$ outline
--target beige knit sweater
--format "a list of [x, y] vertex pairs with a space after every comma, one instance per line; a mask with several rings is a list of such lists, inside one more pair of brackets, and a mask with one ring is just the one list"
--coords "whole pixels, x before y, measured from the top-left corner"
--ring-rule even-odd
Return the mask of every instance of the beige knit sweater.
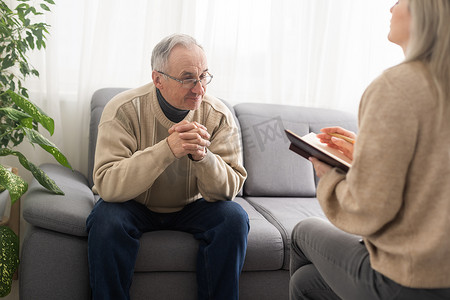
[[450, 99], [439, 100], [432, 88], [431, 79], [423, 64], [416, 62], [399, 65], [386, 71], [368, 87], [362, 98], [359, 116], [359, 131], [355, 148], [353, 165], [347, 175], [341, 173], [336, 169], [322, 177], [318, 186], [318, 198], [326, 214], [332, 223], [345, 231], [363, 236], [370, 255], [371, 264], [373, 268], [401, 285], [416, 288], [450, 288]]
[[93, 176], [94, 182], [93, 191], [98, 193], [105, 201], [122, 202], [132, 199], [144, 204], [154, 212], [172, 212], [180, 210], [187, 204], [201, 197], [208, 201], [231, 200], [241, 188], [246, 177], [246, 172], [242, 163], [242, 150], [239, 133], [232, 114], [224, 104], [216, 98], [206, 95], [199, 109], [189, 112], [185, 120], [197, 122], [205, 126], [211, 136], [207, 154], [201, 161], [195, 162], [186, 157], [178, 159], [174, 156], [167, 143], [168, 130], [174, 123], [167, 119], [158, 103], [155, 86], [151, 83], [144, 86], [121, 93], [112, 99], [105, 107], [99, 124]]

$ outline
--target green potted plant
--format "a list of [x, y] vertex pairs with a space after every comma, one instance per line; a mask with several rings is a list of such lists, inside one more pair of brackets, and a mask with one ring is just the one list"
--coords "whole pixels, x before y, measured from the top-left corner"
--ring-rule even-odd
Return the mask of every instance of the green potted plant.
[[[39, 76], [39, 72], [29, 63], [27, 53], [31, 50], [40, 50], [46, 47], [45, 41], [49, 26], [45, 23], [35, 21], [37, 15], [42, 15], [44, 11], [50, 11], [49, 5], [54, 4], [53, 0], [44, 0], [40, 3], [33, 1], [31, 5], [28, 0], [18, 0], [18, 5], [14, 8], [10, 8], [4, 1], [0, 0], [0, 119], [0, 156], [15, 156], [23, 167], [30, 172], [43, 187], [56, 194], [64, 194], [55, 183], [37, 166], [28, 160], [21, 152], [13, 149], [27, 139], [31, 144], [39, 146], [52, 155], [61, 165], [71, 168], [66, 158], [56, 146], [39, 132], [41, 126], [52, 135], [54, 131], [54, 121], [37, 106], [30, 101], [27, 90], [23, 83], [28, 76]], [[10, 293], [13, 275], [19, 263], [19, 239], [12, 230], [5, 226], [0, 226], [0, 242], [1, 246], [0, 261], [0, 298]], [[27, 191], [28, 185], [20, 176], [14, 174], [5, 166], [0, 163], [0, 192], [9, 194], [12, 204]]]

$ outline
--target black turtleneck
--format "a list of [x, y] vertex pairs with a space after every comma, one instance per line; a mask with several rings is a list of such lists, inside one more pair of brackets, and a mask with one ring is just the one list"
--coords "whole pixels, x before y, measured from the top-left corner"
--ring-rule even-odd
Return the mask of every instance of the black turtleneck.
[[184, 119], [189, 112], [189, 110], [181, 110], [174, 107], [166, 101], [160, 92], [159, 89], [156, 89], [158, 102], [163, 112], [167, 118], [171, 121], [175, 123], [178, 123]]

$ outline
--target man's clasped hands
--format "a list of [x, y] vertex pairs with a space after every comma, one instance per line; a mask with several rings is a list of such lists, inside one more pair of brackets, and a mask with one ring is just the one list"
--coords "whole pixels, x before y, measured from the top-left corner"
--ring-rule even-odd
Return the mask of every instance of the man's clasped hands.
[[172, 126], [169, 130], [168, 144], [175, 157], [180, 158], [186, 155], [190, 155], [193, 160], [198, 161], [202, 160], [206, 155], [207, 151], [206, 148], [210, 146], [210, 135], [207, 131], [205, 126], [196, 122], [189, 122], [185, 120]]

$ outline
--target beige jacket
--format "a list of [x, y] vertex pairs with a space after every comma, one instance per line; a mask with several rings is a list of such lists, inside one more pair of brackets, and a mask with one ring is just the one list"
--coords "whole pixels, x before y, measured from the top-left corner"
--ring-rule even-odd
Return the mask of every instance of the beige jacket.
[[168, 130], [174, 123], [166, 118], [158, 103], [155, 86], [151, 83], [144, 86], [123, 92], [112, 99], [105, 107], [99, 124], [93, 176], [94, 184], [93, 191], [98, 193], [107, 202], [122, 202], [132, 199], [142, 203], [154, 212], [172, 212], [180, 210], [187, 204], [201, 197], [208, 201], [231, 200], [241, 188], [247, 175], [242, 163], [242, 150], [239, 133], [233, 117], [228, 108], [216, 98], [206, 95], [199, 109], [189, 112], [185, 120], [197, 122], [205, 126], [211, 136], [207, 154], [201, 161], [195, 162], [186, 157], [178, 159], [174, 156], [167, 143]]
[[318, 198], [326, 214], [332, 223], [345, 231], [363, 236], [370, 255], [370, 260], [373, 268], [401, 285], [416, 288], [450, 288], [450, 99], [439, 100], [432, 87], [430, 76], [423, 64], [416, 62], [399, 65], [386, 71], [368, 87], [362, 98], [359, 116], [359, 131], [355, 148], [353, 165], [347, 175], [341, 173], [336, 169], [322, 177], [318, 186]]

